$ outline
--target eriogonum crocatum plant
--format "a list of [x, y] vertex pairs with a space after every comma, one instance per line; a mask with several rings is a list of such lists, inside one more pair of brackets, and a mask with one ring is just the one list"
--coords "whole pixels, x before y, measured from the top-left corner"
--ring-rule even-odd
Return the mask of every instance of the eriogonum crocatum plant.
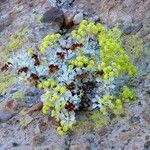
[[[36, 52], [30, 47], [26, 53], [26, 51], [14, 54], [16, 55], [8, 62], [13, 64], [16, 68], [19, 76], [19, 80], [27, 80], [45, 92], [40, 98], [44, 105], [42, 110], [44, 114], [50, 113], [51, 116], [56, 118], [56, 120], [60, 122], [60, 126], [56, 129], [61, 136], [66, 132], [71, 129], [76, 122], [76, 112], [81, 110], [84, 106], [88, 110], [99, 109], [103, 115], [108, 115], [112, 112], [117, 114], [123, 109], [122, 107], [123, 103], [135, 99], [135, 92], [126, 86], [130, 78], [135, 76], [137, 72], [135, 66], [131, 63], [129, 58], [125, 51], [122, 47], [121, 44], [115, 36], [112, 36], [113, 30], [109, 30], [99, 23], [94, 23], [83, 20], [77, 30], [72, 31], [71, 35], [67, 37], [62, 36], [59, 34], [47, 35], [44, 39], [40, 47], [38, 52]], [[67, 45], [68, 40], [73, 41], [69, 48]], [[62, 44], [63, 39], [66, 42], [66, 48], [64, 43], [62, 47]]]

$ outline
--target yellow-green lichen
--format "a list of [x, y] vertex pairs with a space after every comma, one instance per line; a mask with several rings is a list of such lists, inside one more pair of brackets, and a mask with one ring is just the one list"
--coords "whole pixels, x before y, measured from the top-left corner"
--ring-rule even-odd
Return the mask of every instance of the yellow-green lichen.
[[137, 59], [141, 59], [143, 55], [143, 53], [144, 47], [142, 38], [141, 38], [137, 35], [126, 35], [125, 37], [124, 35], [122, 39], [125, 47], [125, 48], [129, 54], [129, 56], [132, 57], [130, 58], [134, 60]]
[[20, 91], [18, 91], [14, 93], [12, 97], [14, 100], [23, 100], [25, 97], [24, 93]]
[[13, 52], [17, 50], [27, 42], [28, 40], [25, 36], [25, 35], [28, 31], [28, 28], [27, 27], [22, 29], [21, 30], [14, 34], [10, 36], [9, 42], [8, 43], [4, 48], [1, 52], [0, 50], [0, 60], [2, 61], [6, 61], [9, 57], [11, 52]]
[[74, 132], [75, 131], [79, 129], [82, 129], [84, 131], [93, 131], [93, 130], [95, 131], [102, 127], [103, 126], [108, 124], [110, 120], [110, 118], [106, 116], [103, 115], [100, 111], [96, 110], [94, 111], [91, 112], [93, 113], [83, 115], [82, 117], [78, 117], [80, 118], [78, 119], [76, 124], [73, 128]]
[[118, 26], [120, 25], [117, 25], [111, 29], [109, 29], [108, 34], [110, 37], [118, 42], [121, 42], [120, 37], [121, 39], [122, 32], [119, 28]]
[[16, 79], [16, 75], [10, 74], [12, 73], [5, 72], [3, 73], [1, 73], [0, 76], [0, 94], [5, 94], [10, 87], [11, 89], [11, 86], [15, 83]]

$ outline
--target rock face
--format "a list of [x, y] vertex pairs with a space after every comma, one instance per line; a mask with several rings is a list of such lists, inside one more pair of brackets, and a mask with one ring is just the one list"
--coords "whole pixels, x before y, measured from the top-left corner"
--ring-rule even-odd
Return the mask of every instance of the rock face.
[[[150, 95], [150, 79], [147, 75], [145, 81], [142, 77], [138, 82], [139, 85], [135, 86], [139, 98], [132, 104], [126, 105], [127, 115], [123, 118], [119, 118], [115, 120], [108, 125], [104, 126], [96, 131], [90, 131], [90, 133], [85, 130], [80, 129], [72, 133], [72, 136], [68, 135], [61, 137], [56, 134], [55, 128], [60, 124], [48, 116], [44, 115], [39, 111], [42, 107], [40, 103], [38, 103], [41, 94], [40, 91], [30, 89], [24, 90], [26, 97], [24, 102], [26, 107], [31, 107], [31, 109], [27, 109], [29, 114], [24, 118], [20, 113], [13, 116], [10, 109], [6, 111], [0, 111], [0, 149], [28, 149], [53, 150], [57, 149], [64, 150], [68, 149], [73, 150], [113, 150], [150, 150], [150, 103], [149, 99]], [[25, 46], [35, 48], [35, 44], [39, 46], [45, 35], [51, 34], [50, 30], [58, 32], [63, 25], [65, 19], [65, 25], [69, 27], [73, 24], [78, 25], [83, 19], [83, 14], [86, 19], [91, 18], [91, 21], [101, 22], [110, 27], [119, 22], [123, 30], [124, 34], [139, 34], [142, 38], [150, 58], [149, 44], [150, 38], [150, 27], [149, 23], [150, 17], [150, 12], [149, 8], [150, 4], [150, 0], [81, 0], [37, 0], [33, 2], [33, 6], [29, 5], [27, 0], [0, 0], [0, 15], [2, 14], [0, 21], [1, 40], [0, 45], [4, 46], [7, 45], [7, 39], [17, 31], [26, 26], [29, 28], [29, 32], [27, 36], [30, 42]], [[10, 98], [13, 93], [22, 87], [16, 87], [16, 89], [9, 92], [0, 99], [0, 107], [3, 106], [5, 100]], [[67, 35], [67, 42], [61, 41], [62, 47], [70, 47], [72, 44], [72, 37], [70, 41]], [[148, 58], [145, 64], [146, 68], [143, 72], [149, 72], [146, 70], [150, 69], [150, 62]], [[36, 16], [44, 14], [43, 16], [42, 23], [34, 18], [38, 17]], [[26, 128], [21, 129], [19, 122], [21, 118]], [[6, 108], [11, 108], [13, 105], [9, 102]], [[32, 133], [37, 125], [36, 134]], [[9, 14], [14, 14], [13, 18], [9, 18]], [[44, 2], [50, 2], [48, 5]], [[52, 22], [53, 26], [49, 26]], [[66, 8], [65, 12], [63, 8]]]

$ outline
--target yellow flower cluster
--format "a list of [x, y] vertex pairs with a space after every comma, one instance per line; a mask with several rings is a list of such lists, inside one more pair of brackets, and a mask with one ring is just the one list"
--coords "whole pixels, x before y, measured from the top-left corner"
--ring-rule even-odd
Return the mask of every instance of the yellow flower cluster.
[[[129, 77], [131, 77], [135, 75], [136, 73], [136, 69], [131, 63], [128, 56], [127, 55], [122, 47], [118, 41], [118, 39], [121, 35], [121, 34], [117, 28], [112, 28], [114, 29], [110, 31], [107, 31], [103, 25], [99, 23], [96, 24], [92, 23], [87, 22], [89, 21], [83, 20], [80, 25], [79, 29], [77, 31], [73, 31], [72, 34], [73, 38], [74, 38], [81, 42], [84, 42], [87, 37], [85, 36], [89, 35], [93, 35], [98, 36], [98, 40], [101, 47], [100, 56], [101, 61], [101, 65], [98, 66], [98, 70], [103, 70], [104, 72], [104, 77], [105, 81], [107, 81], [111, 78], [117, 77], [124, 73], [128, 73]], [[82, 61], [75, 61], [76, 66], [82, 68], [83, 66], [83, 65]], [[114, 32], [118, 34], [116, 35], [117, 39], [113, 38], [115, 37], [113, 34]], [[92, 68], [94, 65], [93, 61], [90, 66]], [[73, 68], [74, 65], [70, 65], [70, 68]]]
[[108, 108], [114, 112], [116, 114], [120, 113], [122, 109], [122, 103], [120, 99], [113, 99], [113, 97], [108, 95], [109, 96], [104, 96], [103, 98], [98, 101], [102, 104], [103, 104], [102, 109], [101, 107], [101, 111], [103, 115], [107, 115], [107, 108]]
[[106, 95], [108, 96], [105, 96], [101, 99], [100, 100], [101, 103], [104, 104], [110, 102], [108, 101], [112, 99], [112, 96]]
[[83, 20], [80, 24], [79, 29], [77, 30], [72, 31], [72, 37], [76, 39], [80, 42], [83, 43], [86, 39], [85, 37], [88, 35], [98, 35], [98, 33], [105, 31], [104, 25], [103, 27], [100, 23], [95, 24], [91, 22], [86, 21], [88, 20]]
[[[66, 87], [64, 86], [58, 86], [54, 87], [50, 90], [45, 93], [45, 103], [42, 110], [44, 112], [42, 113], [47, 113], [47, 111], [48, 111], [50, 107], [54, 107], [54, 110], [52, 110], [51, 115], [51, 116], [57, 118], [55, 119], [59, 120], [59, 112], [63, 107], [64, 109], [64, 107], [66, 103], [65, 101], [63, 102], [58, 101], [61, 97], [61, 96], [65, 94], [66, 90]], [[57, 105], [54, 105], [56, 101], [57, 101]], [[46, 86], [47, 88], [47, 85]]]
[[69, 70], [73, 69], [74, 67], [79, 68], [87, 67], [87, 68], [91, 69], [96, 66], [95, 65], [96, 63], [92, 60], [91, 60], [85, 56], [84, 56], [78, 55], [80, 56], [77, 56], [75, 60], [71, 60], [69, 63], [69, 67], [68, 65]]
[[22, 45], [23, 45], [23, 42], [21, 40], [14, 38], [12, 38], [12, 42], [11, 40], [8, 46], [9, 49], [13, 49], [14, 50], [18, 48]]
[[127, 74], [131, 77], [135, 75], [136, 74], [136, 70], [135, 66], [133, 66], [129, 60], [129, 58], [122, 47], [121, 47], [119, 43], [118, 43], [110, 37], [107, 34], [107, 32], [103, 32], [103, 33], [99, 35], [99, 43], [101, 47], [100, 57], [101, 59], [101, 66], [100, 64], [99, 69], [102, 69], [104, 72], [104, 78], [106, 81], [110, 79], [111, 78], [117, 77], [124, 73], [129, 73]]
[[49, 79], [45, 81], [38, 84], [38, 88], [42, 89], [51, 88], [52, 88], [57, 85], [57, 82], [53, 79]]
[[134, 90], [129, 88], [130, 87], [125, 86], [122, 88], [122, 92], [120, 94], [120, 98], [121, 98], [123, 102], [128, 102], [134, 100], [136, 98], [135, 91]]
[[99, 100], [99, 104], [100, 103], [103, 105], [101, 109], [101, 111], [103, 115], [107, 115], [107, 109], [106, 108], [108, 104], [112, 99], [112, 96], [107, 95], [105, 96]]
[[[72, 31], [72, 34], [73, 38], [77, 39], [78, 41], [83, 42], [87, 39], [87, 35], [91, 35], [98, 36], [98, 41], [101, 47], [100, 56], [101, 63], [102, 64], [98, 65], [98, 70], [103, 70], [104, 74], [104, 76], [103, 76], [105, 81], [108, 82], [110, 78], [114, 78], [120, 76], [121, 74], [128, 73], [129, 77], [131, 77], [135, 75], [136, 73], [136, 69], [131, 63], [128, 56], [127, 55], [124, 50], [121, 46], [117, 39], [117, 41], [113, 36], [113, 32], [115, 32], [118, 34], [116, 35], [118, 39], [119, 38], [121, 33], [115, 28], [111, 31], [107, 31], [103, 25], [99, 23], [96, 24], [83, 20], [80, 25], [78, 30], [76, 30]], [[87, 62], [84, 62], [84, 56], [79, 56], [79, 60], [78, 57], [77, 57], [75, 61], [71, 61], [71, 63], [69, 65], [69, 69], [74, 69], [72, 68], [77, 67], [82, 68]], [[88, 60], [88, 65], [89, 68], [93, 68], [95, 66], [95, 62], [92, 60]]]
[[62, 120], [61, 123], [60, 121], [61, 126], [57, 128], [57, 133], [60, 135], [64, 135], [68, 130], [72, 129], [72, 125], [67, 123], [66, 122]]
[[[58, 101], [62, 95], [64, 95], [66, 91], [66, 87], [64, 86], [54, 86], [56, 85], [52, 80], [51, 84], [47, 84], [46, 81], [44, 87], [46, 88], [50, 87], [52, 88], [48, 90], [45, 94], [45, 103], [42, 110], [43, 110], [43, 113], [46, 113], [49, 109], [50, 107], [54, 107], [55, 109], [53, 110], [51, 115], [53, 116], [51, 117], [56, 117], [57, 120], [60, 117], [58, 116], [60, 109], [61, 111], [62, 107], [63, 109], [66, 103], [64, 102], [58, 102]], [[54, 105], [54, 104], [57, 100], [57, 105]]]
[[59, 34], [54, 34], [50, 35], [47, 35], [44, 39], [39, 49], [40, 49], [41, 52], [47, 51], [45, 50], [49, 47], [48, 46], [54, 47], [55, 46], [55, 42], [62, 36]]
[[[67, 91], [66, 87], [64, 86], [56, 85], [57, 83], [52, 79], [47, 79], [49, 80], [45, 81], [44, 82], [39, 84], [39, 88], [41, 88], [48, 89], [48, 90], [44, 95], [44, 102], [45, 102], [43, 107], [42, 110], [42, 111], [45, 115], [51, 107], [52, 108], [51, 111], [51, 117], [56, 117], [54, 118], [58, 121], [60, 121], [60, 113], [61, 109], [65, 108], [66, 102], [65, 100], [60, 100], [60, 99]], [[57, 129], [57, 133], [60, 135], [64, 135], [69, 129], [72, 129], [72, 125], [67, 122], [63, 120], [61, 120], [60, 125]]]
[[120, 99], [116, 99], [114, 102], [114, 106], [115, 106], [113, 110], [115, 114], [117, 114], [121, 113], [122, 107], [123, 109], [122, 103]]

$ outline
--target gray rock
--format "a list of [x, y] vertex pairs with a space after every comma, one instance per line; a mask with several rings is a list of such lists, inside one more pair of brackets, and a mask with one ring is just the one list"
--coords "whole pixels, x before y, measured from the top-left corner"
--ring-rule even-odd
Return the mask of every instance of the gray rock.
[[9, 93], [11, 94], [15, 94], [13, 93], [17, 92], [17, 89], [13, 89], [12, 90], [11, 89]]
[[32, 106], [40, 101], [40, 96], [31, 97], [27, 96], [29, 97], [25, 97], [24, 103], [25, 101], [25, 106], [29, 107], [33, 107]]
[[3, 123], [7, 121], [13, 117], [13, 113], [7, 112], [0, 112], [0, 123]]
[[31, 107], [32, 106], [38, 102], [40, 101], [40, 97], [42, 93], [40, 90], [31, 88], [27, 88], [25, 91], [25, 100], [24, 101], [26, 105], [27, 106]]
[[47, 0], [47, 1], [50, 5], [51, 6], [56, 6], [56, 0]]

